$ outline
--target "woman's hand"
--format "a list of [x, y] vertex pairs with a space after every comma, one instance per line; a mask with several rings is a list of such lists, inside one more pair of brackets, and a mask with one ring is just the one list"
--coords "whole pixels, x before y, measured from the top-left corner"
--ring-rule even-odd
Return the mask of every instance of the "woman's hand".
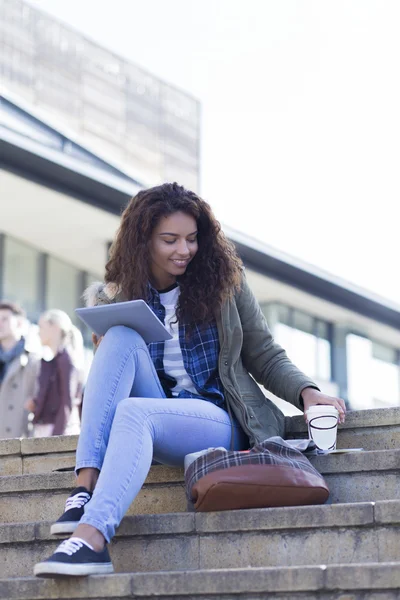
[[100, 343], [104, 336], [99, 337], [94, 333], [92, 333], [92, 341], [96, 349], [97, 349], [100, 344]]
[[310, 406], [319, 405], [330, 405], [335, 407], [339, 412], [339, 422], [344, 424], [345, 420], [346, 407], [344, 400], [326, 395], [319, 391], [313, 388], [306, 388], [300, 393], [303, 399], [304, 409], [304, 416], [306, 420], [306, 412]]

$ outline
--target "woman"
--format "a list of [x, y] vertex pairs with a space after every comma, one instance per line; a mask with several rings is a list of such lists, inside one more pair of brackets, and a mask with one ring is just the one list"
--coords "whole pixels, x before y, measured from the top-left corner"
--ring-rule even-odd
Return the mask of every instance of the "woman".
[[217, 446], [241, 449], [274, 435], [284, 435], [284, 417], [280, 410], [262, 394], [256, 380], [277, 395], [304, 409], [315, 404], [335, 405], [344, 421], [344, 401], [321, 394], [313, 383], [290, 362], [283, 349], [274, 342], [260, 309], [244, 277], [242, 264], [230, 242], [226, 239], [208, 204], [193, 193], [174, 183], [139, 192], [127, 206], [106, 267], [106, 286], [94, 285], [87, 293], [89, 305], [143, 298], [174, 336], [169, 342], [146, 344], [136, 332], [124, 327], [113, 327], [99, 342], [87, 383], [76, 461], [77, 487], [68, 499], [65, 512], [52, 527], [52, 533], [74, 533], [73, 537], [62, 543], [49, 559], [35, 566], [35, 575], [82, 575], [113, 572], [106, 545], [146, 479], [153, 459], [168, 465], [182, 465], [186, 454]]
[[26, 404], [26, 408], [34, 414], [33, 423], [33, 437], [45, 437], [64, 434], [71, 412], [73, 400], [79, 395], [80, 377], [80, 364], [83, 351], [83, 342], [81, 333], [72, 323], [68, 315], [61, 310], [53, 309], [42, 314], [39, 320], [39, 335], [41, 343], [51, 351], [52, 357], [50, 361], [42, 359], [39, 377], [38, 393], [35, 398]]

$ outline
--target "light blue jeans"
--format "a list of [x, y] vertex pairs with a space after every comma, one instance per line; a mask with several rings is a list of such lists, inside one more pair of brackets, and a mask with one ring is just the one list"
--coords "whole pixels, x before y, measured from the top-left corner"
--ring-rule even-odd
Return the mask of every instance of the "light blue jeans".
[[[83, 405], [82, 424], [76, 455], [76, 471], [85, 467], [93, 467], [101, 470], [91, 501], [85, 506], [85, 513], [80, 522], [92, 525], [102, 533], [107, 541], [111, 539], [124, 515], [141, 488], [147, 476], [153, 459], [161, 463], [174, 466], [182, 466], [186, 454], [217, 446], [229, 448], [231, 437], [231, 423], [226, 411], [204, 399], [166, 398], [145, 343], [139, 334], [129, 328], [118, 326], [110, 329], [106, 334], [95, 355], [86, 385]], [[244, 449], [248, 447], [248, 438], [236, 423], [234, 429], [234, 449]]]

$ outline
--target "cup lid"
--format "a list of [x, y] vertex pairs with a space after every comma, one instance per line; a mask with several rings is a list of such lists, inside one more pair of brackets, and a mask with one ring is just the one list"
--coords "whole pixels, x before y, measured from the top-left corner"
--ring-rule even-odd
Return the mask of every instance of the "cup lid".
[[307, 409], [306, 414], [320, 414], [333, 415], [337, 416], [339, 413], [335, 406], [328, 405], [324, 405], [320, 404], [322, 405], [315, 405], [311, 406]]

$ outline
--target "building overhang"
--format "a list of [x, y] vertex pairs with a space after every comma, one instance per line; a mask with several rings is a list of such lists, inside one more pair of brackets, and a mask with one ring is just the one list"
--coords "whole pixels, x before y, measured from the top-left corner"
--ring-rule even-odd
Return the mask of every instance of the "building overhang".
[[[144, 187], [141, 183], [72, 140], [11, 102], [5, 99], [8, 114], [13, 117], [6, 126], [0, 126], [0, 152], [3, 167], [19, 176], [77, 199], [114, 215], [119, 215], [129, 199]], [[340, 279], [313, 266], [298, 260], [239, 232], [224, 227], [225, 232], [235, 245], [246, 266], [256, 271], [307, 293], [343, 307], [396, 329], [400, 329], [400, 306]]]
[[311, 266], [296, 260], [272, 248], [262, 249], [256, 240], [249, 239], [245, 242], [241, 234], [225, 229], [228, 236], [234, 243], [245, 265], [257, 272], [292, 286], [307, 293], [343, 307], [394, 328], [400, 329], [400, 307], [383, 298], [378, 297], [362, 289]]
[[28, 112], [20, 106], [6, 97], [1, 96], [2, 120], [0, 127], [0, 148], [1, 166], [21, 176], [71, 196], [114, 214], [119, 214], [129, 198], [143, 188], [143, 184], [136, 180], [52, 126]]

